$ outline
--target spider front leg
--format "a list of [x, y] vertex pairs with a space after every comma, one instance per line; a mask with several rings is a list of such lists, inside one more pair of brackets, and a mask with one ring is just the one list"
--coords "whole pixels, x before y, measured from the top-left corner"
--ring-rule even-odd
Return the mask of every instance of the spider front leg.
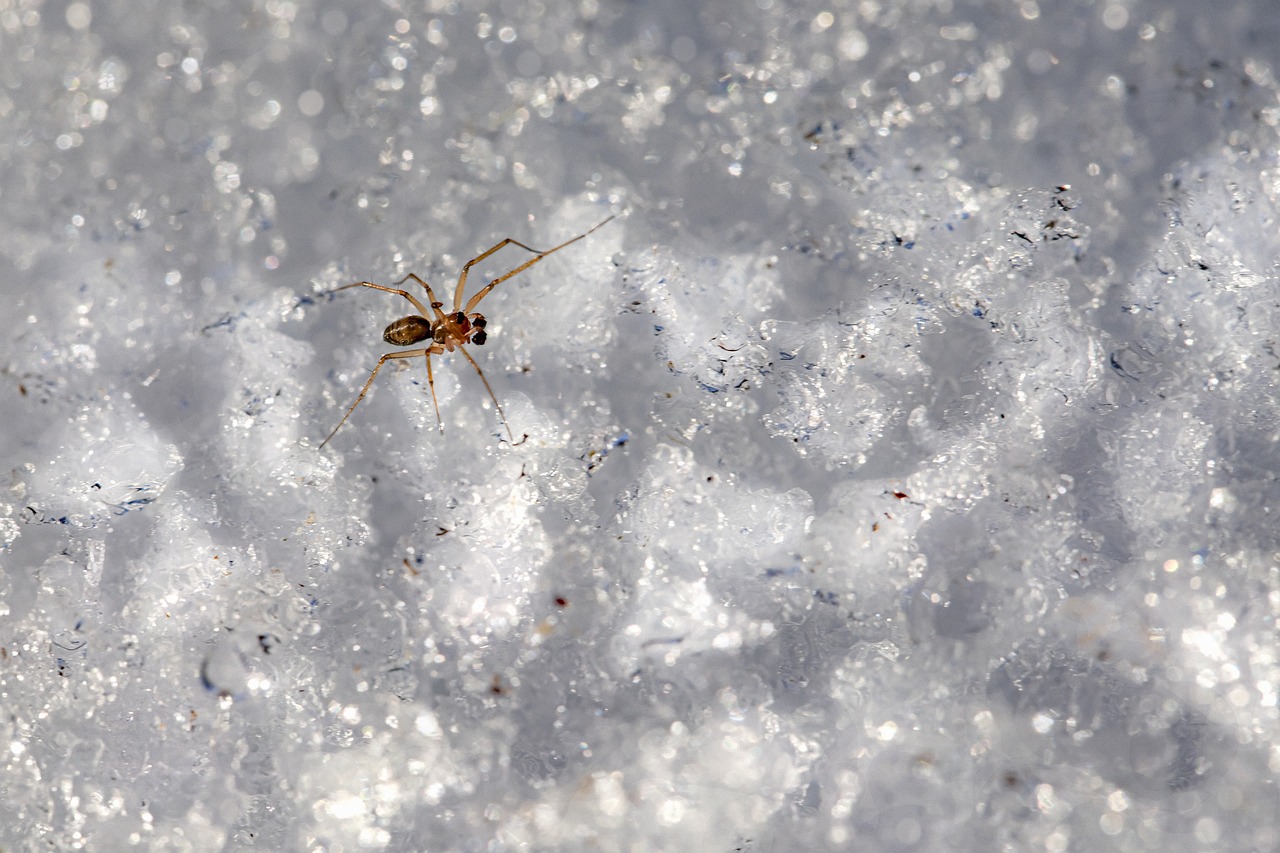
[[[493, 280], [471, 297], [462, 311], [470, 313], [485, 296], [497, 286], [531, 267], [545, 258], [583, 239], [601, 227], [614, 219], [616, 215], [611, 215], [584, 232], [548, 250], [536, 253], [535, 257]], [[455, 295], [455, 309], [461, 301], [467, 270], [471, 264], [487, 256], [509, 242], [531, 251], [536, 251], [520, 243], [508, 238], [464, 267]]]
[[546, 254], [512, 238], [505, 238], [484, 252], [468, 261], [461, 270], [455, 290], [453, 306], [456, 311], [461, 306], [467, 278], [470, 268], [508, 245], [516, 245], [536, 255]]

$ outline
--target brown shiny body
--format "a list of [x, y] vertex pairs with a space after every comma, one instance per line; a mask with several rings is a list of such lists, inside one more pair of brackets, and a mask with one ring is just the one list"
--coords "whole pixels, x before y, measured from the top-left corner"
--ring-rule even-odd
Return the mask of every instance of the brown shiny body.
[[385, 328], [383, 338], [386, 343], [396, 346], [409, 346], [429, 338], [434, 338], [431, 322], [423, 317], [412, 315], [394, 321]]

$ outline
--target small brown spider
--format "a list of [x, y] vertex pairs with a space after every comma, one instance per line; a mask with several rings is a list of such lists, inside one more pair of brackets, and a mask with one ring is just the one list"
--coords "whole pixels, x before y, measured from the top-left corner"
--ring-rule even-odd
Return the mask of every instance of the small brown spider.
[[[383, 334], [384, 341], [394, 346], [407, 346], [430, 340], [430, 345], [411, 350], [386, 353], [380, 359], [354, 402], [348, 409], [339, 423], [320, 446], [320, 450], [330, 441], [363, 399], [382, 366], [389, 360], [423, 356], [426, 362], [428, 381], [439, 428], [443, 433], [443, 425], [435, 394], [431, 357], [458, 349], [475, 369], [491, 398], [509, 436], [513, 440], [512, 432], [498, 401], [478, 364], [462, 345], [467, 344], [483, 345], [487, 339], [485, 317], [473, 309], [491, 290], [552, 254], [584, 238], [616, 217], [615, 213], [586, 231], [546, 251], [537, 250], [511, 238], [506, 238], [467, 262], [462, 268], [456, 285], [452, 311], [442, 312], [443, 303], [437, 300], [430, 285], [412, 272], [394, 284], [401, 285], [411, 279], [424, 288], [430, 301], [430, 310], [407, 291], [363, 281], [336, 288], [333, 293], [355, 287], [365, 287], [400, 295], [410, 302], [419, 313], [397, 319], [387, 326]], [[462, 302], [468, 274], [471, 267], [509, 245], [514, 245], [533, 253], [535, 257], [494, 279], [478, 291], [463, 306]]]

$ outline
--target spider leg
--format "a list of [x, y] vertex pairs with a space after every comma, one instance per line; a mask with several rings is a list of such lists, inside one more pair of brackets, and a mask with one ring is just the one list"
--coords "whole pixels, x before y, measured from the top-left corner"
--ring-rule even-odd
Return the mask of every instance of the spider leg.
[[[424, 280], [415, 274], [410, 273], [394, 284], [401, 285], [407, 280], [412, 279], [426, 289], [431, 305], [437, 315], [437, 319], [443, 320], [445, 316], [440, 310], [438, 306], [442, 305], [436, 297], [430, 285]], [[426, 312], [424, 309], [421, 314], [426, 317]], [[414, 301], [415, 305], [421, 308], [420, 304]]]
[[468, 274], [470, 268], [508, 245], [516, 245], [536, 255], [547, 254], [511, 238], [506, 238], [466, 263], [461, 270], [456, 287], [453, 305], [455, 313], [461, 304]]
[[[382, 356], [373, 370], [369, 378], [364, 385], [355, 401], [348, 409], [339, 423], [329, 435], [321, 444], [318, 449], [322, 449], [327, 444], [346, 421], [365, 396], [382, 366], [390, 359], [407, 358], [423, 355], [428, 356], [428, 366], [431, 348], [388, 353]], [[433, 400], [434, 402], [434, 391], [432, 387]]]
[[498, 401], [492, 389], [478, 364], [462, 345], [458, 343], [457, 347], [471, 364], [475, 369], [495, 405], [495, 407], [508, 433], [510, 439], [514, 444], [514, 438], [511, 430], [501, 406]]
[[425, 357], [428, 376], [428, 381], [434, 409], [437, 416], [438, 426], [439, 431], [443, 434], [443, 425], [434, 388], [434, 383], [432, 365], [430, 358], [433, 350], [438, 351], [438, 347], [432, 347], [425, 350]]
[[[412, 295], [405, 290], [387, 287], [369, 282], [357, 282], [336, 288], [329, 293], [334, 293], [354, 287], [365, 287], [399, 295], [408, 300], [420, 313], [424, 317], [428, 317], [428, 309]], [[403, 283], [403, 279], [396, 284]], [[430, 287], [427, 291], [430, 295]], [[420, 283], [426, 284], [419, 279]]]
[[[588, 230], [544, 252], [539, 253], [533, 258], [490, 282], [469, 299], [465, 308], [461, 309], [463, 313], [470, 314], [476, 306], [493, 288], [532, 266], [548, 256], [586, 237], [616, 217], [615, 213]], [[460, 277], [455, 302], [455, 309], [462, 295], [466, 274], [466, 266]], [[484, 255], [479, 257], [483, 258], [504, 244], [500, 245]], [[517, 241], [503, 241], [514, 243]]]

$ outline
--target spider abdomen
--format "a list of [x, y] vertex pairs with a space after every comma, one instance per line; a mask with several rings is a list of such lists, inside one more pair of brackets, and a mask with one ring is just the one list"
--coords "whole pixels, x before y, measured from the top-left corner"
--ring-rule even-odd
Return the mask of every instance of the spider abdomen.
[[398, 346], [408, 346], [432, 337], [432, 327], [430, 322], [424, 317], [413, 315], [395, 320], [384, 329], [383, 339], [386, 343]]

